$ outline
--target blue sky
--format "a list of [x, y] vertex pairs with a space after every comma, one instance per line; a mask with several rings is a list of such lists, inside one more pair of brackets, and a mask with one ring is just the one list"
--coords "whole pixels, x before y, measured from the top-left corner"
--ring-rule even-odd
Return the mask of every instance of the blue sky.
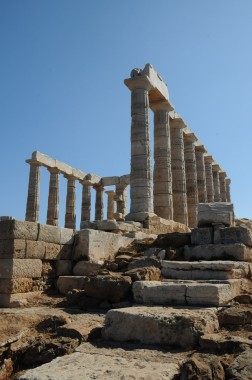
[[[102, 176], [122, 175], [130, 172], [130, 93], [123, 81], [134, 67], [143, 68], [146, 63], [151, 63], [168, 85], [171, 100], [176, 110], [202, 141], [221, 166], [226, 170], [232, 181], [231, 191], [237, 217], [252, 218], [251, 190], [252, 186], [251, 166], [252, 120], [252, 0], [156, 0], [130, 0], [126, 1], [110, 0], [1, 0], [0, 5], [0, 70], [0, 120], [1, 130], [0, 169], [1, 182], [0, 193], [0, 215], [12, 215], [19, 219], [24, 219], [28, 183], [29, 167], [25, 162], [35, 149], [87, 172], [92, 172]], [[41, 222], [45, 222], [48, 188], [48, 172], [43, 168], [41, 178]], [[64, 217], [66, 179], [61, 178], [61, 225]], [[80, 186], [78, 186], [77, 219], [79, 224], [80, 198]]]

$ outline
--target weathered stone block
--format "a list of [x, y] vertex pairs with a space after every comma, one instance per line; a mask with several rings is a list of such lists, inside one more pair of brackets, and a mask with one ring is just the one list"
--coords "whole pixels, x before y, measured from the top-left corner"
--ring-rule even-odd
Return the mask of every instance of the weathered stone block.
[[241, 243], [252, 247], [252, 230], [246, 227], [240, 226], [241, 227], [236, 227], [222, 228], [217, 231], [219, 240], [220, 239], [220, 244], [228, 244]]
[[34, 281], [30, 278], [1, 278], [0, 281], [0, 293], [6, 294], [15, 293], [22, 293], [29, 292], [33, 291], [34, 285]]
[[61, 245], [59, 244], [49, 243], [45, 243], [45, 259], [48, 260], [59, 260], [61, 257], [61, 253], [60, 255], [61, 249]]
[[154, 216], [147, 218], [144, 222], [144, 228], [148, 229], [150, 233], [159, 234], [164, 234], [172, 232], [188, 232], [192, 231], [185, 225], [174, 221], [161, 218], [156, 216]]
[[86, 277], [84, 276], [60, 276], [57, 281], [57, 287], [60, 293], [62, 294], [66, 294], [70, 291], [74, 289], [83, 289], [84, 284]]
[[213, 234], [214, 236], [213, 228], [211, 227], [207, 227], [205, 228], [196, 228], [192, 230], [191, 235], [191, 241], [192, 245], [197, 245], [212, 244], [213, 242]]
[[102, 265], [98, 263], [95, 263], [87, 261], [80, 261], [74, 266], [73, 270], [73, 274], [77, 276], [87, 276], [97, 271], [101, 268]]
[[168, 308], [156, 306], [152, 307], [140, 306], [135, 307], [113, 310], [109, 310], [106, 315], [105, 326], [102, 331], [103, 338], [108, 340], [123, 341], [137, 341], [144, 344], [159, 344], [185, 348], [189, 349], [198, 345], [199, 337], [205, 333], [217, 332], [219, 326], [215, 310], [211, 309], [203, 309], [199, 310], [191, 309], [177, 309], [170, 307]]
[[27, 306], [27, 305], [32, 298], [33, 301], [35, 297], [40, 296], [41, 292], [42, 291], [38, 291], [34, 292], [19, 293], [11, 294], [0, 294], [0, 307], [13, 308]]
[[184, 246], [184, 256], [185, 260], [191, 261], [206, 260], [232, 260], [239, 261], [252, 262], [252, 248], [239, 243], [233, 244], [209, 244], [198, 246]]
[[121, 236], [122, 235], [95, 230], [87, 229], [79, 231], [78, 236], [78, 242], [75, 249], [74, 254], [74, 259], [76, 260], [82, 257], [88, 259], [89, 261], [98, 263], [107, 259], [113, 259], [119, 248], [128, 246], [134, 239]]
[[44, 259], [45, 253], [45, 243], [42, 241], [26, 241], [26, 258], [35, 259]]
[[67, 245], [72, 245], [74, 242], [75, 230], [74, 230], [67, 228], [60, 228], [60, 244]]
[[0, 278], [36, 278], [41, 277], [42, 267], [42, 261], [38, 259], [1, 259], [0, 262]]
[[38, 232], [38, 223], [31, 222], [27, 222], [15, 220], [3, 220], [5, 221], [0, 221], [0, 239], [12, 239], [37, 240]]
[[6, 240], [0, 240], [0, 258], [6, 258], [10, 257], [15, 258], [25, 258], [26, 246], [26, 241], [22, 239], [10, 239]]
[[60, 259], [63, 260], [71, 260], [71, 259], [73, 255], [73, 246], [69, 244], [64, 244], [66, 245], [61, 245], [60, 252]]
[[211, 226], [214, 224], [223, 224], [226, 226], [230, 226], [234, 224], [234, 212], [233, 205], [232, 203], [220, 202], [216, 202], [214, 203], [199, 203], [198, 206], [198, 227], [204, 227]]
[[61, 240], [61, 228], [59, 227], [48, 225], [39, 224], [39, 231], [38, 238], [37, 240], [46, 242], [51, 243], [60, 244]]
[[72, 273], [73, 264], [71, 260], [58, 260], [55, 265], [56, 271], [57, 276], [70, 276]]

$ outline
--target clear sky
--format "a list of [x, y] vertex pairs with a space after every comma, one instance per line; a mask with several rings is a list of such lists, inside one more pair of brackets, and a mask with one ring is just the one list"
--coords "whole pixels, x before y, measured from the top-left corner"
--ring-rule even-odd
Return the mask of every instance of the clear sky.
[[[171, 100], [176, 110], [206, 146], [219, 164], [226, 170], [232, 181], [231, 191], [237, 217], [252, 218], [251, 190], [252, 186], [251, 164], [252, 124], [252, 0], [126, 0], [1, 0], [0, 5], [0, 115], [1, 137], [0, 162], [0, 215], [12, 215], [19, 219], [24, 219], [28, 184], [29, 166], [25, 162], [36, 149], [85, 172], [92, 172], [102, 176], [124, 175], [130, 172], [130, 92], [123, 83], [134, 67], [143, 68], [146, 63], [151, 63], [168, 85]], [[41, 178], [41, 222], [45, 222], [49, 179], [47, 171], [43, 168]], [[64, 216], [65, 192], [66, 180], [61, 178], [61, 221]], [[77, 203], [78, 219], [80, 208], [80, 186], [79, 184]]]

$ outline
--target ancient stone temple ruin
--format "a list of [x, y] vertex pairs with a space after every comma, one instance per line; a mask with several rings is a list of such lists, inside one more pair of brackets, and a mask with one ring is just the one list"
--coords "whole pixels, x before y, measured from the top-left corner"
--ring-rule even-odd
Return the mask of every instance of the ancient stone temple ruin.
[[[131, 77], [125, 80], [125, 84], [131, 90], [131, 173], [120, 176], [104, 177], [80, 171], [38, 152], [34, 152], [31, 159], [26, 161], [30, 166], [30, 174], [26, 213], [26, 221], [39, 222], [39, 214], [40, 166], [45, 167], [50, 173], [47, 218], [47, 224], [57, 226], [59, 222], [59, 179], [62, 174], [67, 180], [67, 189], [65, 219], [65, 228], [76, 228], [76, 181], [80, 182], [83, 188], [82, 193], [81, 218], [80, 228], [87, 227], [91, 217], [91, 187], [96, 191], [95, 207], [95, 220], [100, 221], [105, 219], [121, 221], [125, 220], [143, 222], [148, 217], [156, 216], [163, 219], [177, 222], [192, 228], [197, 226], [198, 203], [221, 202], [230, 202], [230, 181], [226, 173], [214, 159], [199, 139], [187, 125], [183, 119], [174, 109], [169, 99], [168, 88], [160, 76], [148, 63], [143, 70], [137, 69], [132, 70]], [[149, 108], [154, 112], [154, 164], [152, 169]], [[104, 191], [107, 186], [113, 186], [114, 190], [107, 191], [107, 216], [104, 218]], [[127, 214], [127, 188], [130, 184], [130, 210]]]
[[[137, 239], [156, 239], [157, 235], [175, 232], [190, 234], [192, 228], [196, 231], [193, 236], [206, 236], [207, 244], [215, 244], [218, 240], [219, 228], [231, 228], [234, 224], [233, 206], [230, 202], [230, 181], [225, 172], [202, 143], [176, 111], [170, 101], [167, 86], [160, 76], [148, 63], [143, 70], [137, 69], [132, 70], [130, 78], [124, 80], [131, 93], [131, 166], [130, 173], [107, 177], [81, 171], [37, 151], [33, 152], [31, 158], [26, 161], [30, 166], [25, 222], [6, 217], [0, 218], [0, 306], [14, 306], [27, 300], [35, 291], [41, 291], [54, 284], [63, 294], [74, 288], [82, 288], [85, 277], [102, 267], [106, 260], [113, 260], [119, 249], [125, 248]], [[50, 172], [46, 225], [39, 221], [40, 196], [40, 172], [42, 168]], [[65, 227], [59, 227], [60, 199], [60, 176], [67, 178], [67, 188], [65, 204]], [[76, 221], [76, 197], [77, 181], [82, 185], [82, 193], [80, 229]], [[149, 111], [154, 112], [154, 155], [151, 154], [150, 123]], [[95, 194], [95, 218], [91, 219], [92, 203], [91, 196]], [[173, 265], [163, 260], [163, 274], [166, 274], [166, 266], [170, 267]], [[107, 215], [104, 215], [104, 200], [105, 196], [107, 201]], [[203, 227], [203, 231], [197, 232], [197, 227]], [[127, 196], [128, 187], [130, 195], [128, 203]], [[161, 256], [165, 258], [164, 252]]]

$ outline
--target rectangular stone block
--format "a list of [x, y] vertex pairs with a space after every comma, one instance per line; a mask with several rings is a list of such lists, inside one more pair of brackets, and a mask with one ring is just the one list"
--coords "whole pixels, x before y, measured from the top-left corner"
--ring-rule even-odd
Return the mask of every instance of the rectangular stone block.
[[0, 221], [0, 239], [12, 239], [33, 240], [37, 240], [38, 234], [38, 223], [33, 222], [29, 222], [14, 220], [3, 220], [5, 221]]
[[213, 228], [211, 227], [208, 227], [204, 228], [194, 228], [191, 233], [191, 241], [192, 245], [199, 245], [212, 244], [213, 242], [213, 233], [214, 235]]
[[239, 243], [233, 244], [209, 244], [198, 246], [184, 246], [184, 256], [185, 260], [191, 261], [206, 260], [232, 260], [239, 261], [252, 262], [252, 248]]
[[66, 294], [70, 291], [74, 289], [83, 289], [85, 282], [86, 276], [60, 276], [57, 281], [57, 287], [60, 293], [62, 294]]
[[220, 229], [216, 231], [217, 237], [221, 244], [228, 244], [241, 243], [252, 247], [252, 230], [246, 227], [240, 226], [238, 227], [220, 228]]
[[80, 261], [74, 265], [73, 270], [73, 274], [76, 276], [87, 276], [93, 273], [98, 271], [101, 267], [103, 265], [95, 263], [94, 263], [87, 261]]
[[78, 242], [75, 248], [74, 255], [74, 260], [78, 260], [80, 258], [84, 258], [92, 262], [100, 263], [104, 261], [104, 260], [113, 259], [119, 248], [128, 246], [134, 239], [126, 237], [120, 236], [122, 235], [102, 231], [87, 229], [79, 231], [78, 236]]
[[45, 243], [45, 260], [59, 260], [61, 257], [61, 253], [60, 255], [61, 249], [61, 245], [59, 244], [49, 243]]
[[33, 291], [34, 287], [34, 282], [32, 278], [16, 278], [12, 279], [8, 278], [1, 278], [0, 281], [0, 293], [6, 294], [15, 293], [23, 293]]
[[42, 261], [38, 259], [0, 259], [0, 278], [36, 278], [41, 277], [42, 269]]
[[217, 202], [215, 203], [199, 203], [198, 206], [198, 227], [204, 227], [211, 226], [214, 224], [223, 224], [226, 226], [230, 226], [234, 225], [234, 214], [233, 203]]
[[70, 276], [72, 273], [73, 262], [70, 260], [58, 260], [55, 265], [57, 276]]
[[60, 244], [61, 240], [61, 228], [59, 227], [48, 225], [40, 224], [39, 227], [38, 239], [37, 240], [46, 242]]
[[74, 242], [75, 230], [66, 228], [60, 228], [60, 244], [67, 245], [72, 245]]
[[63, 260], [71, 260], [73, 255], [73, 246], [68, 244], [64, 244], [66, 245], [61, 245], [60, 248], [60, 259]]
[[42, 241], [28, 241], [30, 240], [26, 241], [26, 258], [33, 259], [44, 259], [45, 255], [45, 243]]
[[25, 258], [26, 250], [26, 241], [22, 239], [10, 239], [6, 240], [0, 240], [0, 258], [6, 258], [10, 257], [15, 258]]

